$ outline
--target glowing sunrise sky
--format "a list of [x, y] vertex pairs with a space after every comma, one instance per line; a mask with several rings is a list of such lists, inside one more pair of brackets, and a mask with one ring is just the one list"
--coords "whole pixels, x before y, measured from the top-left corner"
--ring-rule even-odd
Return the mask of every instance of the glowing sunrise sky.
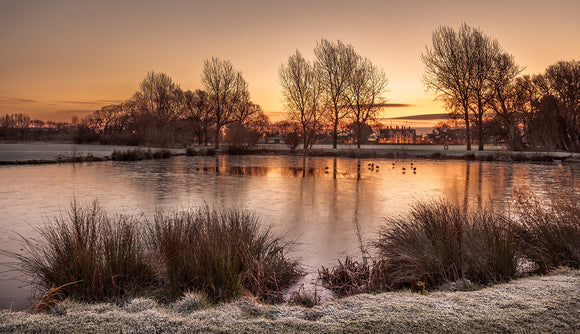
[[513, 54], [519, 64], [527, 67], [526, 73], [538, 73], [559, 60], [580, 59], [580, 0], [529, 1], [503, 0], [479, 1], [365, 1], [290, 1], [265, 0], [211, 1], [63, 1], [0, 0], [0, 114], [23, 112], [44, 120], [68, 120], [74, 115], [81, 117], [107, 104], [120, 102], [133, 94], [147, 71], [165, 72], [185, 90], [201, 88], [200, 77], [203, 61], [213, 56], [230, 60], [248, 81], [253, 101], [261, 105], [266, 112], [283, 112], [277, 74], [279, 66], [298, 48], [310, 60], [317, 41], [323, 38], [333, 41], [340, 39], [384, 69], [390, 80], [388, 96], [391, 103], [411, 105], [406, 107], [387, 108], [385, 116], [392, 117], [444, 112], [424, 90], [421, 78], [424, 67], [420, 60], [420, 54], [431, 41], [432, 31], [442, 24], [456, 28], [463, 22], [482, 29], [487, 35], [497, 38], [505, 50]]

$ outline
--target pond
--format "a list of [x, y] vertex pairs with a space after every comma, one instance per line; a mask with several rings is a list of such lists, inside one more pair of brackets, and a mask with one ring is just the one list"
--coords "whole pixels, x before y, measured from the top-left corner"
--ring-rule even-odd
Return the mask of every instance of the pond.
[[[258, 214], [264, 224], [272, 225], [275, 231], [299, 242], [292, 255], [301, 259], [307, 271], [314, 272], [321, 266], [331, 266], [346, 255], [357, 255], [356, 222], [360, 225], [365, 239], [372, 239], [385, 218], [407, 213], [413, 202], [434, 198], [444, 197], [450, 200], [480, 206], [491, 200], [498, 206], [507, 206], [513, 190], [519, 185], [527, 185], [539, 191], [550, 185], [552, 172], [560, 168], [571, 169], [576, 178], [580, 175], [579, 165], [562, 166], [557, 164], [518, 164], [498, 162], [474, 162], [443, 160], [350, 159], [346, 158], [277, 156], [235, 156], [189, 157], [181, 156], [166, 160], [156, 160], [136, 162], [106, 162], [74, 164], [9, 166], [0, 166], [0, 248], [15, 251], [20, 249], [20, 235], [28, 238], [37, 236], [35, 228], [66, 211], [74, 197], [81, 202], [90, 202], [96, 198], [109, 214], [119, 213], [150, 216], [157, 210], [173, 210], [202, 205], [248, 208]], [[6, 257], [0, 256], [0, 308], [25, 309], [30, 301], [25, 298], [30, 291], [21, 274], [9, 270]]]

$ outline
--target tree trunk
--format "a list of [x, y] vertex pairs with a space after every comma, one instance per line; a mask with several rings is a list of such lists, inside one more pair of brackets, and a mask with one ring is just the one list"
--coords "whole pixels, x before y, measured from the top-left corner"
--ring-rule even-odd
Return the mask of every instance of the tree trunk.
[[337, 149], [338, 133], [338, 121], [334, 122], [333, 133], [333, 149]]
[[357, 138], [357, 148], [360, 149], [361, 147], [361, 126], [359, 121], [356, 126]]
[[483, 151], [484, 149], [484, 139], [483, 126], [482, 113], [481, 111], [478, 117], [478, 137], [479, 145], [478, 149], [479, 151]]
[[467, 150], [471, 151], [471, 140], [470, 135], [469, 116], [469, 111], [468, 107], [465, 107], [464, 113], [464, 117], [466, 128], [466, 140]]
[[216, 124], [215, 141], [215, 149], [219, 149], [219, 141], [221, 126], [217, 126]]

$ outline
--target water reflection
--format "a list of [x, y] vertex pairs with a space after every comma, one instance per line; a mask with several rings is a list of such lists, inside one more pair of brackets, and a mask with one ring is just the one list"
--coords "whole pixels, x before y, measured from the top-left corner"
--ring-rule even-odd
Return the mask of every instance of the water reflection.
[[198, 170], [202, 172], [216, 173], [224, 175], [250, 176], [273, 177], [307, 177], [348, 178], [354, 178], [361, 179], [360, 169], [355, 173], [350, 173], [327, 167], [323, 168], [295, 167], [269, 167], [245, 166], [223, 167], [216, 166], [214, 167], [200, 167]]
[[[17, 250], [19, 245], [17, 233], [29, 237], [36, 236], [34, 229], [49, 217], [54, 217], [68, 207], [74, 195], [81, 200], [97, 199], [111, 213], [144, 214], [149, 217], [157, 210], [169, 210], [204, 204], [243, 207], [257, 212], [265, 224], [272, 224], [275, 230], [301, 242], [294, 254], [302, 259], [308, 270], [315, 271], [321, 265], [329, 266], [344, 255], [357, 253], [358, 245], [354, 226], [359, 223], [364, 239], [374, 238], [378, 227], [385, 222], [382, 218], [406, 213], [413, 202], [442, 196], [452, 201], [481, 206], [493, 198], [497, 207], [507, 206], [514, 187], [526, 184], [539, 191], [550, 185], [550, 173], [560, 167], [553, 165], [516, 164], [494, 162], [436, 161], [417, 161], [378, 159], [350, 159], [331, 157], [310, 157], [217, 156], [213, 157], [178, 157], [170, 160], [133, 162], [110, 162], [90, 164], [29, 166], [0, 166], [0, 244], [3, 249]], [[0, 265], [0, 307], [25, 308], [27, 303], [22, 297], [27, 291], [19, 281], [22, 277], [6, 271], [5, 265]], [[572, 173], [580, 178], [580, 167], [571, 165]], [[0, 257], [0, 264], [8, 259]]]

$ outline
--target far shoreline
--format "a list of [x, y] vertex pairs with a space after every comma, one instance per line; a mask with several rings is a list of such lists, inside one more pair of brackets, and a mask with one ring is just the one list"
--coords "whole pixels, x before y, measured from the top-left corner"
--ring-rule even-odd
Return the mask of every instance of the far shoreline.
[[[474, 150], [470, 151], [466, 150], [464, 145], [449, 145], [447, 150], [443, 145], [409, 144], [381, 144], [365, 145], [360, 148], [350, 145], [340, 145], [335, 149], [328, 145], [316, 145], [310, 149], [299, 148], [292, 150], [283, 144], [258, 144], [252, 147], [230, 150], [224, 147], [214, 152], [218, 155], [253, 155], [321, 157], [336, 157], [360, 159], [416, 159], [439, 160], [489, 161], [512, 162], [551, 163], [580, 163], [580, 153], [540, 151], [511, 151], [499, 146], [488, 146], [487, 150], [481, 151]], [[142, 146], [126, 146], [45, 142], [0, 142], [0, 165], [36, 165], [111, 161], [113, 151], [146, 150], [156, 151], [163, 150], [169, 150], [172, 156], [181, 156], [186, 155], [186, 148], [162, 148]], [[212, 146], [195, 145], [189, 148], [195, 152], [199, 150], [213, 150]]]

